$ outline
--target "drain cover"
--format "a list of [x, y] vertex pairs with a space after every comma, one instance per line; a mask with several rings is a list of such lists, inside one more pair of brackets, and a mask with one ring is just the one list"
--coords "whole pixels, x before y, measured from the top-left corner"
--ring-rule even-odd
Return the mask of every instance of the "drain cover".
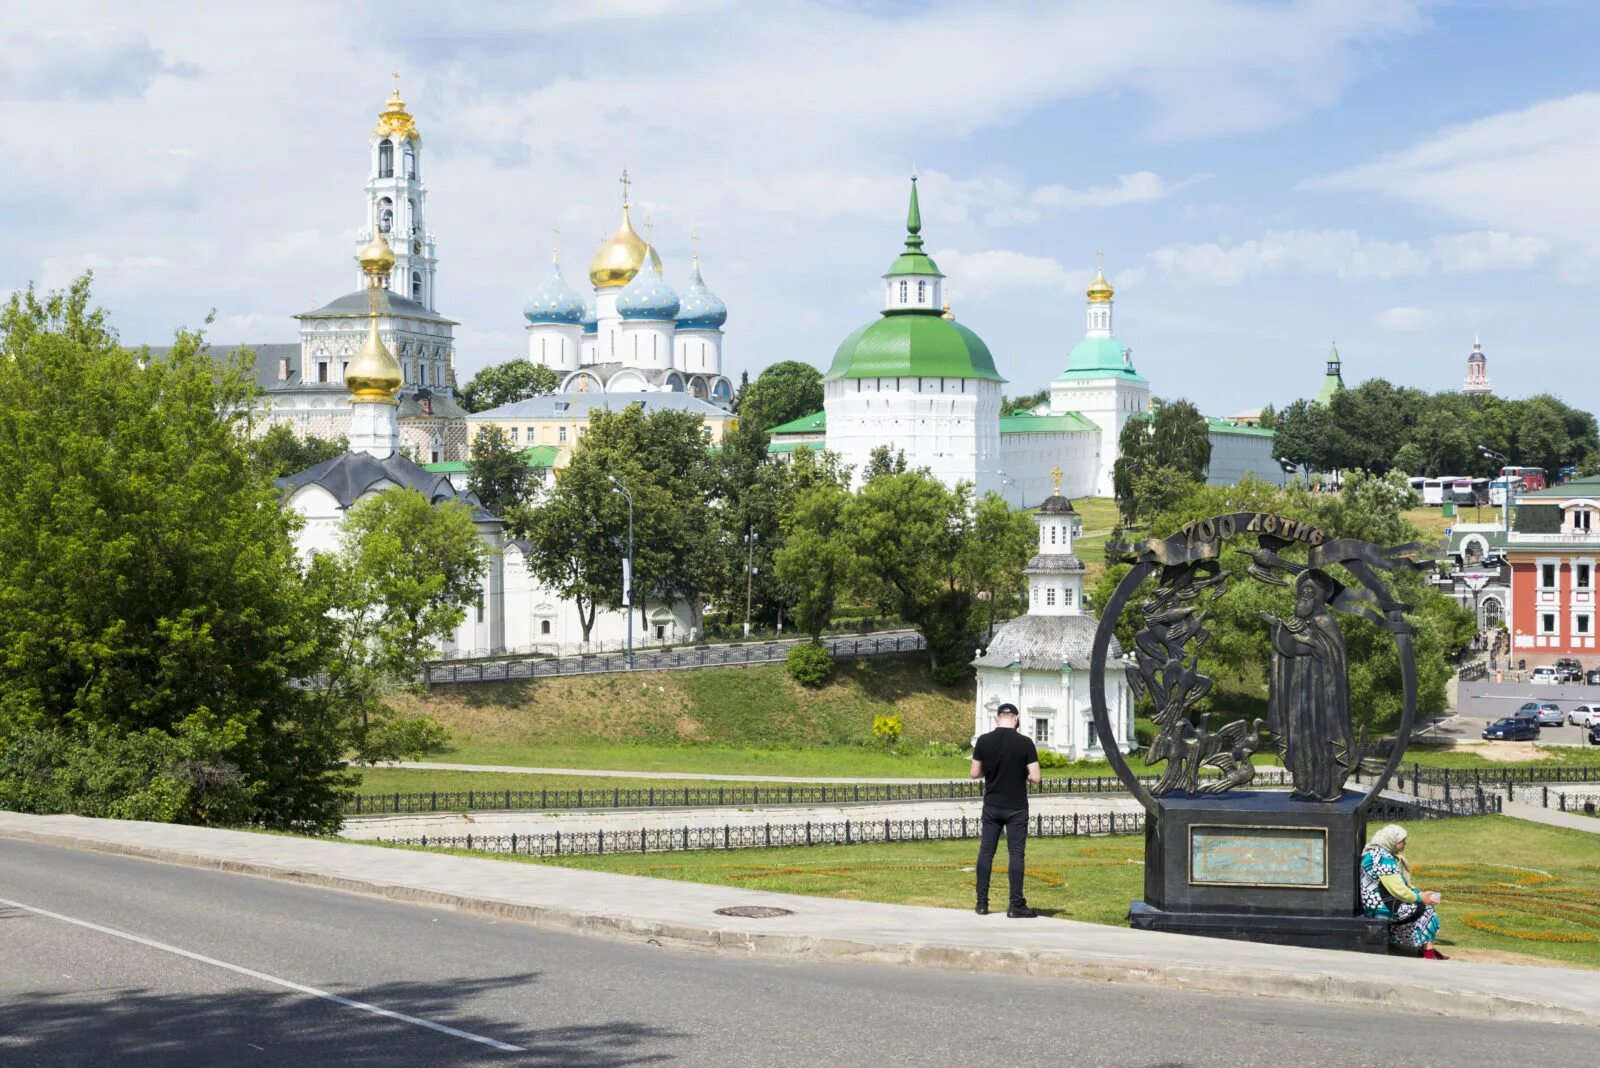
[[784, 908], [761, 906], [736, 906], [716, 909], [715, 914], [719, 915], [744, 918], [771, 918], [792, 915], [794, 911]]

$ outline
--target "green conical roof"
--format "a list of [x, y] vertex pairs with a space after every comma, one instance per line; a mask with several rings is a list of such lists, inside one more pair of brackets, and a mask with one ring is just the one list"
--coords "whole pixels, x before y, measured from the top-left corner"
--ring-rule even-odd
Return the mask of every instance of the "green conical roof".
[[978, 378], [1004, 382], [985, 343], [972, 330], [953, 320], [946, 320], [936, 311], [929, 314], [889, 314], [855, 331], [839, 346], [826, 376], [830, 380], [843, 378], [920, 377]]
[[1324, 406], [1330, 405], [1336, 394], [1344, 390], [1341, 371], [1341, 360], [1335, 343], [1332, 347], [1326, 366], [1324, 379], [1314, 399], [1313, 404]]
[[904, 250], [890, 266], [884, 277], [908, 275], [932, 276], [943, 277], [933, 260], [923, 250], [923, 240], [920, 235], [921, 224], [920, 209], [915, 176], [911, 178], [911, 188], [907, 219], [907, 236]]

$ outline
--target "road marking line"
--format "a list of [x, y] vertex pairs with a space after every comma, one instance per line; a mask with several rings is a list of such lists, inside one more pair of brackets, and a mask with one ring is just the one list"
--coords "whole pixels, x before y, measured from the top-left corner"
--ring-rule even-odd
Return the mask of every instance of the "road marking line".
[[126, 940], [223, 969], [267, 983], [342, 1005], [488, 1046], [504, 1052], [526, 1052], [525, 1048], [424, 1019], [397, 1012], [295, 982], [92, 922], [67, 916], [20, 902], [0, 898], [0, 904], [28, 911], [39, 915]]

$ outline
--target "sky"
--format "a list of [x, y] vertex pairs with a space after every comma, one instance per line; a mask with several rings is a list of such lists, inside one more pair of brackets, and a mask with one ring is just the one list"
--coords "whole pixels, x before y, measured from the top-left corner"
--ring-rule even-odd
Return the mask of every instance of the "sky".
[[880, 310], [882, 273], [902, 245], [909, 174], [919, 173], [924, 239], [942, 269], [955, 315], [987, 341], [1012, 395], [1043, 388], [1083, 333], [1084, 295], [1099, 249], [1116, 292], [1115, 331], [1159, 397], [1187, 397], [1215, 416], [1314, 394], [1334, 339], [1349, 383], [1376, 376], [1431, 390], [1459, 389], [1475, 335], [1481, 337], [1496, 392], [1513, 397], [1548, 391], [1590, 409], [1600, 265], [1600, 5], [1578, 0], [1431, 3], [1407, 0], [1058, 0], [1052, 3], [591, 1], [585, 3], [87, 4], [59, 0], [0, 13], [0, 235], [0, 290], [61, 287], [87, 268], [125, 343], [161, 344], [210, 315], [216, 343], [294, 341], [295, 315], [356, 288], [355, 235], [363, 227], [370, 133], [396, 71], [420, 131], [442, 313], [456, 320], [458, 378], [527, 352], [521, 305], [546, 275], [557, 228], [567, 281], [586, 292], [588, 257], [618, 222], [622, 168], [631, 174], [636, 223], [648, 221], [671, 284], [684, 286], [696, 236], [706, 281], [729, 305], [724, 370], [734, 377], [791, 358], [827, 367], [839, 342]]

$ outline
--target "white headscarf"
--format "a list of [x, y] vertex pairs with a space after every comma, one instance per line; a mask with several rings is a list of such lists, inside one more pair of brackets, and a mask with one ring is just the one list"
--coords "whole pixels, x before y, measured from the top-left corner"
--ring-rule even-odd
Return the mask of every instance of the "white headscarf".
[[1407, 833], [1404, 828], [1397, 824], [1389, 824], [1381, 828], [1370, 836], [1367, 848], [1380, 848], [1391, 854], [1404, 872], [1409, 872], [1409, 866], [1402, 852], [1407, 839]]

